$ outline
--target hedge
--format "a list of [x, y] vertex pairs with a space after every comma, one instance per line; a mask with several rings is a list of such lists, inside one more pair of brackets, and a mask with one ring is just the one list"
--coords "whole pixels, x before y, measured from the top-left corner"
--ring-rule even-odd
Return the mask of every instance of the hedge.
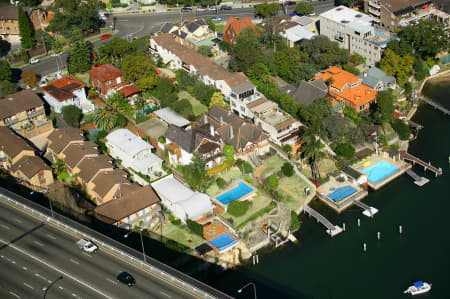
[[298, 215], [293, 211], [291, 211], [291, 222], [290, 229], [291, 233], [299, 229], [300, 227], [300, 223], [298, 217]]
[[239, 217], [242, 216], [248, 211], [250, 204], [248, 201], [233, 201], [228, 205], [227, 212], [231, 215], [235, 217]]
[[196, 222], [192, 221], [188, 219], [186, 222], [187, 225], [190, 230], [195, 234], [203, 238], [203, 229], [202, 225], [201, 225]]
[[249, 222], [254, 220], [263, 215], [270, 212], [270, 211], [276, 207], [276, 203], [274, 202], [272, 202], [264, 208], [255, 213], [248, 218], [243, 222], [236, 227], [238, 230], [243, 227]]

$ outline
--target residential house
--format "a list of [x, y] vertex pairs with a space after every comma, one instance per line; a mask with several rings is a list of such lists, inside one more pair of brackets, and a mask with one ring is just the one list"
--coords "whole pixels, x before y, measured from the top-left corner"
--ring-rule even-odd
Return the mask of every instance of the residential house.
[[19, 136], [12, 130], [6, 127], [0, 127], [0, 167], [9, 171], [11, 175], [23, 181], [31, 187], [46, 188], [53, 183], [53, 177], [51, 168], [40, 158], [36, 156], [34, 148], [27, 143], [23, 138]]
[[315, 36], [317, 35], [306, 28], [300, 25], [296, 25], [294, 26], [289, 28], [282, 32], [280, 32], [280, 34], [289, 47], [294, 47], [294, 45], [299, 45], [304, 39], [309, 40]]
[[326, 97], [328, 91], [328, 87], [322, 79], [318, 79], [310, 82], [308, 81], [301, 81], [299, 85], [288, 85], [280, 89], [281, 93], [286, 93], [293, 98], [296, 103], [304, 105], [309, 105], [313, 103], [317, 99]]
[[116, 168], [112, 170], [103, 170], [98, 172], [86, 185], [87, 192], [91, 197], [96, 199], [97, 206], [99, 205], [112, 200], [116, 198], [116, 192], [120, 191], [121, 186], [131, 184], [127, 177], [127, 173], [119, 168]]
[[63, 160], [65, 157], [65, 155], [61, 153], [71, 144], [77, 144], [84, 143], [85, 139], [81, 130], [76, 128], [58, 128], [53, 131], [48, 137], [47, 153], [47, 157], [50, 161], [55, 162], [59, 159], [59, 160]]
[[91, 188], [87, 185], [99, 174], [106, 171], [114, 171], [114, 166], [112, 163], [112, 159], [105, 155], [99, 155], [97, 156], [89, 157], [85, 157], [77, 166], [72, 169], [71, 175], [76, 175], [77, 182], [84, 186], [87, 186], [87, 189]]
[[368, 176], [350, 167], [345, 167], [343, 170], [343, 174], [344, 174], [347, 180], [358, 186], [361, 185], [366, 184], [368, 179]]
[[237, 36], [238, 36], [243, 29], [248, 28], [252, 29], [258, 37], [260, 35], [256, 28], [252, 22], [250, 16], [245, 17], [240, 19], [229, 16], [227, 23], [223, 31], [223, 40], [230, 44], [234, 44], [236, 41]]
[[214, 206], [207, 194], [195, 191], [195, 192], [179, 181], [174, 178], [172, 174], [151, 184], [152, 187], [158, 195], [161, 200], [161, 204], [171, 212], [174, 216], [178, 218], [184, 223], [188, 220], [194, 221], [204, 216], [211, 215], [213, 212]]
[[351, 54], [356, 53], [365, 58], [368, 65], [372, 66], [380, 61], [383, 49], [386, 48], [387, 44], [393, 37], [389, 32], [375, 28], [373, 24], [374, 19], [370, 16], [359, 12], [344, 6], [338, 6], [319, 15], [320, 23], [320, 34], [329, 38], [330, 40], [337, 41], [340, 47], [349, 50]]
[[307, 29], [313, 33], [317, 33], [317, 18], [314, 18], [314, 19], [307, 16], [294, 16], [290, 18], [292, 19], [291, 20], [301, 26]]
[[111, 96], [114, 93], [119, 92], [123, 94], [125, 98], [135, 95], [139, 94], [140, 92], [133, 83], [126, 83], [124, 80], [123, 75], [121, 70], [111, 64], [107, 64], [96, 67], [94, 67], [88, 71], [90, 75], [90, 80], [91, 86], [99, 92], [102, 96], [107, 97]]
[[260, 155], [267, 153], [270, 149], [269, 141], [269, 134], [267, 133], [261, 128], [252, 123], [246, 121], [240, 118], [231, 112], [219, 106], [213, 105], [206, 116], [200, 117], [200, 125], [209, 124], [213, 126], [216, 133], [223, 141], [225, 143], [234, 147], [237, 156], [245, 156], [249, 153], [252, 153]]
[[328, 94], [334, 100], [354, 109], [358, 112], [369, 110], [371, 104], [372, 104], [376, 101], [377, 91], [370, 87], [362, 84], [362, 79], [352, 74], [337, 67], [333, 66], [323, 71], [318, 75], [314, 77], [314, 80], [321, 79], [325, 82], [331, 78], [332, 83], [330, 84]]
[[153, 113], [157, 119], [161, 120], [168, 124], [168, 125], [172, 125], [177, 127], [184, 128], [188, 127], [190, 125], [190, 121], [181, 116], [175, 112], [169, 107], [165, 107], [165, 108], [155, 111]]
[[[0, 38], [8, 41], [12, 43], [20, 43], [20, 34], [18, 16], [18, 6], [3, 6], [0, 10]], [[42, 9], [38, 8], [24, 8], [24, 10], [27, 14], [32, 25], [34, 30], [41, 30], [48, 26], [49, 19], [46, 11]]]
[[122, 195], [116, 198], [98, 206], [94, 210], [94, 216], [105, 223], [114, 225], [128, 229], [131, 229], [137, 225], [141, 227], [149, 227], [156, 215], [161, 214], [160, 199], [150, 186], [142, 187], [132, 184], [122, 186], [120, 191]]
[[371, 67], [366, 71], [357, 76], [362, 79], [362, 84], [370, 87], [376, 90], [377, 92], [389, 89], [394, 89], [397, 87], [396, 83], [396, 79], [394, 76], [390, 76], [380, 69], [376, 67]]
[[177, 70], [182, 69], [193, 75], [199, 75], [199, 79], [208, 85], [212, 85], [221, 90], [224, 96], [224, 100], [229, 103], [234, 113], [242, 117], [253, 118], [252, 113], [247, 109], [246, 104], [257, 100], [263, 96], [256, 90], [256, 86], [241, 72], [232, 73], [216, 64], [210, 59], [200, 54], [196, 51], [179, 43], [173, 34], [163, 34], [150, 39], [150, 51], [154, 54], [158, 54], [169, 67]]
[[63, 160], [67, 167], [69, 173], [72, 173], [75, 168], [81, 163], [84, 158], [89, 157], [94, 157], [98, 156], [97, 144], [90, 141], [84, 141], [80, 143], [71, 143], [61, 152], [60, 159]]
[[172, 165], [186, 165], [191, 162], [194, 152], [199, 152], [206, 163], [206, 168], [210, 168], [217, 164], [221, 164], [223, 160], [222, 149], [222, 143], [220, 138], [216, 133], [213, 126], [207, 124], [185, 129], [170, 125], [169, 126], [167, 132], [165, 133], [167, 148], [169, 152], [169, 159]]
[[[122, 166], [127, 168], [132, 172], [148, 176], [153, 180], [161, 176], [165, 173], [162, 169], [163, 160], [151, 152], [155, 149], [154, 147], [140, 137], [137, 136], [127, 129], [117, 129], [106, 135], [106, 146], [110, 155], [115, 159], [119, 159]], [[139, 180], [139, 175], [135, 175], [137, 181], [143, 184], [149, 184], [145, 181]]]
[[48, 120], [45, 114], [44, 103], [38, 95], [30, 89], [26, 89], [9, 95], [2, 99], [0, 99], [0, 126], [6, 126], [12, 129], [17, 133], [25, 138], [29, 139], [35, 137], [53, 130], [53, 126], [52, 122]]
[[80, 109], [84, 113], [86, 113], [95, 110], [95, 105], [88, 100], [86, 95], [85, 86], [83, 83], [71, 76], [67, 75], [67, 76], [52, 82], [42, 88], [44, 92], [43, 96], [45, 100], [57, 113], [61, 113], [62, 107], [66, 106], [73, 105]]

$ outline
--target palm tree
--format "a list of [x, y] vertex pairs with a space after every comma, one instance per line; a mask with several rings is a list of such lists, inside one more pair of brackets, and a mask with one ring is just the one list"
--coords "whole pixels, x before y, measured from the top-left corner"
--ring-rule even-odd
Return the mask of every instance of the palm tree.
[[108, 131], [114, 128], [116, 124], [118, 116], [116, 112], [111, 108], [107, 106], [100, 106], [102, 107], [98, 107], [95, 111], [95, 114], [93, 119], [94, 123], [97, 127], [106, 131]]
[[141, 97], [139, 97], [135, 100], [134, 105], [136, 110], [140, 112], [144, 113], [144, 109], [146, 106], [146, 101]]
[[308, 130], [305, 133], [302, 139], [302, 146], [301, 148], [303, 156], [307, 160], [310, 165], [313, 179], [317, 179], [320, 178], [320, 173], [318, 165], [318, 162], [323, 158], [324, 154], [321, 150], [324, 146], [321, 141], [319, 137], [315, 135], [312, 131]]

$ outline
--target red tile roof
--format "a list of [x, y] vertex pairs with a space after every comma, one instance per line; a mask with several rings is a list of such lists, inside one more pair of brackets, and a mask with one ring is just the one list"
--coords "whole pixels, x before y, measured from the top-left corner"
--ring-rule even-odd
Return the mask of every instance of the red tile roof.
[[110, 64], [105, 64], [107, 65], [102, 65], [98, 67], [95, 67], [88, 71], [92, 79], [92, 77], [93, 77], [103, 82], [116, 79], [118, 77], [122, 76], [122, 71], [118, 68]]
[[130, 96], [142, 92], [133, 84], [135, 83], [122, 83], [115, 87], [114, 86], [114, 90], [123, 94], [124, 97], [126, 98]]
[[[237, 19], [231, 16], [230, 16], [224, 29], [223, 32], [224, 35], [223, 38], [226, 42], [231, 43], [240, 33], [243, 29], [248, 27], [252, 28], [256, 35], [259, 36], [259, 34], [251, 20], [250, 16], [242, 18], [243, 19]], [[234, 35], [232, 34], [234, 31]]]
[[75, 78], [69, 75], [52, 82], [42, 88], [44, 90], [60, 102], [62, 102], [66, 100], [74, 97], [73, 91], [86, 87], [83, 83]]

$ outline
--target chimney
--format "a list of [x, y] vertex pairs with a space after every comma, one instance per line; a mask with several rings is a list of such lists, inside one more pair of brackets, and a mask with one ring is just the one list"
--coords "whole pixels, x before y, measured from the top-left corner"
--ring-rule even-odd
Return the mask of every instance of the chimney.
[[366, 77], [367, 77], [367, 72], [363, 72], [363, 76]]
[[203, 122], [204, 124], [208, 123], [207, 116], [205, 113], [203, 116]]
[[210, 134], [211, 136], [215, 136], [215, 131], [213, 126], [211, 124], [210, 127]]
[[220, 125], [223, 125], [224, 121], [223, 123], [223, 118], [224, 117], [220, 116]]
[[233, 139], [234, 137], [233, 127], [230, 125], [229, 128], [230, 139]]

